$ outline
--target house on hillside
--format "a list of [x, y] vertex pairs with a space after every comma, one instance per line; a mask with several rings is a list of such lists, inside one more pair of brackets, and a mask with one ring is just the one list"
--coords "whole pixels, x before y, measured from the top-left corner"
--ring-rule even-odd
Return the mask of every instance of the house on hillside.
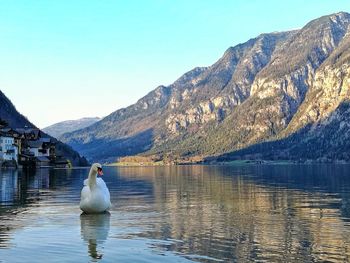
[[38, 129], [30, 129], [26, 128], [22, 129], [2, 128], [0, 130], [0, 167], [4, 161], [13, 161], [15, 165], [19, 164], [24, 166], [35, 167], [53, 166], [66, 167], [68, 166], [68, 161], [64, 158], [60, 156], [56, 156], [56, 143], [51, 137], [42, 137], [45, 135]]
[[14, 130], [23, 135], [24, 139], [27, 140], [37, 140], [42, 137], [42, 133], [39, 129], [29, 128], [18, 128]]
[[47, 157], [49, 156], [49, 152], [47, 148], [44, 145], [42, 141], [38, 140], [34, 141], [28, 141], [27, 145], [27, 149], [36, 157], [43, 156]]
[[3, 162], [8, 162], [10, 161], [15, 163], [16, 166], [18, 162], [18, 148], [13, 137], [9, 134], [0, 131], [0, 158], [2, 161]]
[[55, 156], [55, 149], [54, 144], [51, 140], [50, 138], [38, 138], [40, 139], [29, 141], [27, 143], [27, 149], [31, 154], [34, 158], [36, 163], [36, 166], [50, 166], [51, 161], [53, 161]]

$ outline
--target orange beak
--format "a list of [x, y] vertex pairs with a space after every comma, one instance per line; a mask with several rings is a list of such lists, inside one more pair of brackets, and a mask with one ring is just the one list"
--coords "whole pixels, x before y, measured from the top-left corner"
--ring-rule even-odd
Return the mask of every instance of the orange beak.
[[101, 176], [103, 175], [102, 169], [98, 169], [98, 175]]

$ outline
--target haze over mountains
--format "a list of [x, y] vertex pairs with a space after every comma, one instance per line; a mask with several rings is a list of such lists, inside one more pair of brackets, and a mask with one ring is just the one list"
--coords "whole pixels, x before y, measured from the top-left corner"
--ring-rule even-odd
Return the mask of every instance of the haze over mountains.
[[350, 14], [341, 12], [313, 20], [299, 30], [262, 34], [241, 44], [229, 48], [219, 60], [210, 67], [198, 67], [186, 73], [169, 86], [159, 86], [133, 105], [116, 111], [91, 126], [63, 135], [62, 140], [70, 145], [91, 160], [114, 161], [117, 157], [129, 155], [155, 155], [160, 158], [181, 159], [204, 159], [210, 157], [225, 159], [246, 157], [253, 158], [340, 160], [350, 161], [349, 144], [350, 109], [349, 105], [350, 93]]
[[69, 120], [60, 122], [49, 126], [45, 128], [43, 128], [43, 131], [52, 136], [59, 139], [64, 133], [71, 132], [87, 127], [93, 124], [101, 119], [102, 118], [96, 117], [85, 117], [87, 118], [83, 118], [75, 120]]

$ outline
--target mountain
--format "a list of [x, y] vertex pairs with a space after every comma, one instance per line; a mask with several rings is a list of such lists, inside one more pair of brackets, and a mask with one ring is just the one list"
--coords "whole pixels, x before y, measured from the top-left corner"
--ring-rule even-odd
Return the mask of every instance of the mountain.
[[59, 139], [64, 133], [71, 132], [87, 127], [100, 120], [100, 118], [98, 117], [86, 117], [88, 118], [83, 118], [75, 120], [70, 120], [64, 121], [54, 124], [42, 129], [44, 132], [54, 137]]
[[1, 120], [5, 120], [9, 126], [9, 127], [16, 128], [23, 128], [24, 126], [28, 126], [28, 128], [34, 128], [35, 126], [24, 116], [18, 112], [12, 103], [4, 94], [0, 89], [0, 118]]
[[[24, 127], [37, 129], [37, 127], [33, 124], [24, 116], [17, 111], [15, 107], [9, 99], [5, 96], [3, 92], [0, 91], [0, 120], [5, 121], [9, 127], [14, 128], [24, 128]], [[56, 151], [57, 155], [61, 155], [70, 160], [71, 163], [75, 166], [84, 166], [89, 165], [85, 158], [83, 158], [75, 151], [69, 146], [61, 142], [56, 140]]]
[[[322, 160], [327, 159], [349, 160], [349, 148], [343, 147], [348, 135], [347, 128], [350, 124], [348, 104], [350, 99], [349, 75], [350, 71], [350, 14], [341, 12], [313, 20], [299, 30], [262, 34], [242, 44], [229, 48], [219, 60], [210, 67], [195, 68], [185, 74], [169, 86], [159, 86], [133, 105], [116, 111], [89, 127], [63, 135], [62, 140], [93, 160], [113, 161], [117, 157], [129, 155], [157, 156], [157, 158], [186, 160], [214, 157], [219, 159], [240, 158], [244, 156], [256, 157], [296, 159], [305, 158]], [[304, 153], [310, 149], [310, 154]]]

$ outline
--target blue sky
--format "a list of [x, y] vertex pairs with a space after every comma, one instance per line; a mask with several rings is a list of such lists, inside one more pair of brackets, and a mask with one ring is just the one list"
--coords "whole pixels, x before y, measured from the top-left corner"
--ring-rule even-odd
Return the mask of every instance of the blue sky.
[[197, 66], [208, 66], [214, 63], [228, 47], [244, 42], [262, 33], [300, 28], [311, 20], [320, 16], [342, 11], [350, 12], [350, 0], [297, 0], [291, 1], [233, 0], [229, 1], [221, 0], [133, 0], [127, 1], [87, 0], [0, 0], [0, 88], [12, 101], [20, 112], [27, 116], [33, 123], [42, 128], [59, 121], [91, 116], [105, 116], [118, 109], [132, 104], [158, 86], [170, 84], [187, 71]]

